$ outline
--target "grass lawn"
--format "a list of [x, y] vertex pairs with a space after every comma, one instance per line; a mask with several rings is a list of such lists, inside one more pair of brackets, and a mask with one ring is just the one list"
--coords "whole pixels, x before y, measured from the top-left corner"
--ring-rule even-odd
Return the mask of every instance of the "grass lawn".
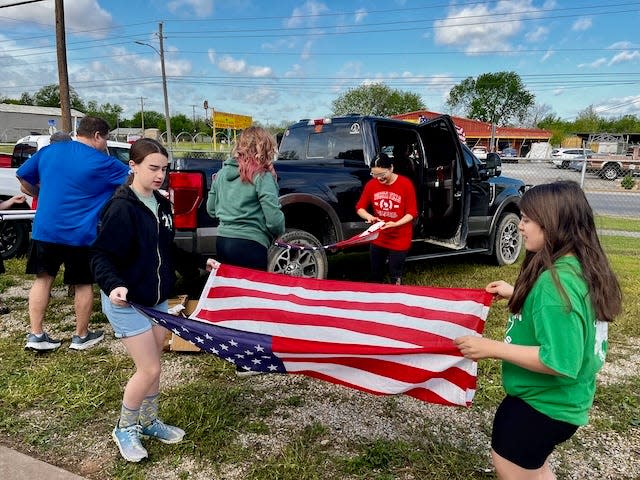
[[[0, 277], [0, 295], [13, 311], [0, 317], [0, 443], [45, 460], [91, 479], [190, 479], [315, 480], [334, 479], [363, 480], [422, 479], [439, 480], [495, 478], [490, 467], [488, 444], [493, 411], [503, 395], [498, 361], [479, 362], [478, 387], [474, 405], [470, 409], [434, 406], [406, 397], [379, 397], [296, 375], [266, 375], [241, 379], [235, 376], [233, 368], [213, 355], [168, 353], [163, 357], [161, 417], [187, 430], [185, 441], [175, 446], [147, 441], [150, 458], [136, 465], [122, 461], [109, 435], [119, 412], [122, 390], [133, 369], [120, 341], [114, 337], [96, 299], [91, 325], [107, 330], [107, 339], [95, 348], [80, 353], [67, 350], [74, 325], [72, 303], [58, 277], [46, 320], [46, 329], [66, 340], [58, 351], [41, 355], [22, 349], [28, 322], [27, 297], [31, 279], [24, 275], [25, 259], [6, 260], [7, 273]], [[624, 289], [624, 313], [611, 327], [609, 361], [599, 383], [591, 424], [554, 454], [552, 464], [559, 478], [637, 478], [640, 473], [640, 376], [637, 367], [640, 338], [640, 256], [640, 238], [602, 237], [602, 242]], [[496, 267], [480, 256], [408, 263], [406, 284], [482, 288], [491, 280], [500, 279], [513, 282], [520, 266]], [[333, 256], [330, 269], [334, 278], [364, 279], [369, 271], [366, 253]], [[501, 339], [507, 314], [504, 302], [495, 302], [488, 317], [485, 335]]]

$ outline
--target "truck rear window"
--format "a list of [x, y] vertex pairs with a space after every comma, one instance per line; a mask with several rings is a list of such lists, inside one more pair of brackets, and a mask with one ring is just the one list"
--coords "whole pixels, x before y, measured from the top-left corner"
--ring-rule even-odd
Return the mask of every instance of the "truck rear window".
[[358, 124], [340, 123], [316, 125], [293, 128], [286, 131], [282, 139], [279, 150], [278, 160], [308, 160], [337, 159], [360, 160], [364, 162], [363, 144], [362, 135]]

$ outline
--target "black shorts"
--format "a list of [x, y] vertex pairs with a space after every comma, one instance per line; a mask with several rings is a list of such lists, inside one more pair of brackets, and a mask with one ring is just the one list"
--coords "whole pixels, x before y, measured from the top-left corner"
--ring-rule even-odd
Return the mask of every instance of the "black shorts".
[[542, 467], [548, 457], [557, 445], [569, 439], [576, 431], [579, 426], [553, 419], [536, 410], [520, 398], [511, 396], [507, 396], [498, 407], [494, 418], [491, 444], [494, 451], [507, 460], [525, 469], [537, 469]]
[[46, 273], [52, 277], [56, 276], [60, 268], [64, 263], [64, 271], [63, 282], [68, 285], [78, 285], [91, 284], [94, 282], [92, 273], [90, 267], [90, 248], [65, 245], [45, 242], [32, 239], [26, 266], [26, 274], [35, 274]]

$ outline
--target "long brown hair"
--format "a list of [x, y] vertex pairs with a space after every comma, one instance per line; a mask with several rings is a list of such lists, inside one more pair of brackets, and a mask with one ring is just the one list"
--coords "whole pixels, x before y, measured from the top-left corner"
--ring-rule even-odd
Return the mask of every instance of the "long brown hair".
[[256, 174], [270, 172], [275, 178], [275, 172], [273, 166], [273, 160], [277, 150], [275, 139], [265, 129], [256, 126], [252, 126], [243, 131], [232, 148], [232, 154], [238, 161], [239, 171], [241, 180], [246, 183], [252, 183]]
[[526, 191], [520, 203], [520, 208], [523, 213], [540, 226], [544, 234], [544, 245], [539, 252], [527, 252], [518, 277], [515, 283], [513, 295], [509, 301], [509, 308], [512, 313], [520, 312], [527, 296], [538, 277], [545, 270], [549, 270], [560, 293], [570, 309], [568, 296], [560, 284], [554, 262], [561, 257], [570, 254], [575, 255], [581, 264], [583, 276], [588, 286], [589, 294], [597, 319], [604, 321], [612, 321], [622, 310], [622, 294], [618, 280], [612, 270], [598, 238], [592, 210], [583, 191], [577, 183], [572, 181], [560, 181], [551, 183], [538, 185]]

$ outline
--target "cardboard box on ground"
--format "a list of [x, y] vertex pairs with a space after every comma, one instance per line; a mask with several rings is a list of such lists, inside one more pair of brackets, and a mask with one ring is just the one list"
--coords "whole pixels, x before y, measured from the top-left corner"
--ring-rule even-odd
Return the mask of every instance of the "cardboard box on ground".
[[[165, 338], [164, 349], [165, 350], [184, 352], [199, 352], [202, 350], [192, 343], [184, 340], [169, 330]], [[195, 310], [198, 302], [197, 300], [189, 300], [188, 295], [180, 295], [167, 301], [170, 309], [178, 305], [182, 305], [185, 307], [179, 315], [187, 317]]]

